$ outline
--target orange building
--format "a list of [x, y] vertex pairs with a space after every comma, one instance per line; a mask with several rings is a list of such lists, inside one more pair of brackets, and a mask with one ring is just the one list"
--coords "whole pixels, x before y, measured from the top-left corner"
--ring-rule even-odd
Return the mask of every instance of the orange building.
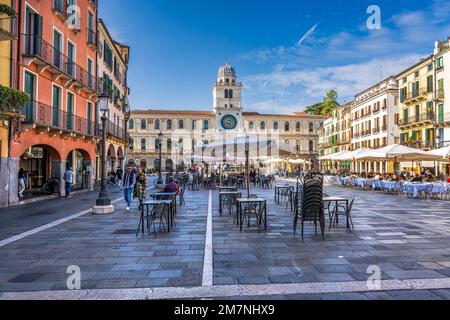
[[10, 153], [10, 164], [11, 176], [9, 198], [9, 204], [17, 202], [17, 172], [21, 167], [29, 173], [28, 188], [38, 191], [50, 178], [59, 180], [59, 193], [64, 196], [63, 175], [67, 167], [72, 167], [76, 177], [74, 183], [75, 189], [93, 189], [95, 180], [94, 174], [95, 170], [96, 148], [100, 134], [96, 119], [96, 104], [102, 85], [97, 78], [97, 0], [18, 0], [15, 7], [19, 17], [19, 36], [15, 50], [17, 70], [15, 70], [15, 87], [28, 93], [31, 99], [24, 108], [24, 119], [20, 126], [15, 130]]

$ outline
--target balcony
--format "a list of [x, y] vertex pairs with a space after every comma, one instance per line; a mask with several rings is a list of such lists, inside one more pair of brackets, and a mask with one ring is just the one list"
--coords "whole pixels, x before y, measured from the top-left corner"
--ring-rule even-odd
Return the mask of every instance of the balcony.
[[444, 93], [444, 89], [438, 89], [436, 93], [435, 101], [438, 102], [443, 102], [445, 97]]
[[109, 137], [118, 139], [122, 141], [128, 142], [130, 137], [129, 134], [126, 129], [114, 124], [113, 122], [109, 121], [108, 120], [107, 127], [107, 134]]
[[41, 103], [37, 101], [30, 101], [24, 106], [23, 113], [24, 116], [22, 129], [25, 130], [32, 128], [36, 128], [39, 133], [48, 132], [52, 135], [62, 135], [66, 137], [74, 137], [78, 136], [87, 137], [92, 137], [99, 136], [99, 132], [97, 124], [84, 118], [79, 117], [61, 110], [54, 110], [52, 106]]
[[24, 63], [27, 65], [34, 63], [39, 66], [39, 72], [46, 70], [52, 74], [52, 81], [56, 81], [58, 79], [66, 80], [66, 87], [73, 87], [86, 93], [94, 95], [101, 93], [103, 85], [101, 81], [100, 81], [81, 67], [48, 43], [39, 36], [35, 35], [28, 35], [23, 35], [24, 43], [24, 50], [23, 55], [25, 59]]
[[93, 50], [97, 50], [97, 39], [96, 32], [88, 28], [87, 31], [87, 43], [89, 47]]
[[373, 129], [372, 130], [372, 134], [375, 135], [379, 133], [380, 133], [380, 128], [378, 127]]
[[68, 17], [67, 12], [67, 5], [66, 1], [62, 0], [53, 0], [53, 6], [52, 10], [54, 14], [60, 18], [61, 20], [66, 21]]
[[450, 113], [445, 113], [443, 114], [439, 114], [437, 118], [438, 118], [437, 121], [439, 127], [445, 127], [450, 126]]
[[423, 125], [428, 124], [432, 124], [436, 121], [436, 117], [434, 113], [435, 112], [430, 112], [408, 117], [410, 118], [399, 119], [399, 124], [397, 124], [401, 127], [411, 127]]
[[426, 100], [427, 96], [429, 93], [427, 89], [428, 88], [421, 88], [419, 89], [411, 91], [413, 92], [408, 92], [404, 98], [404, 103], [407, 104], [411, 104], [420, 101]]
[[17, 37], [17, 18], [3, 14], [0, 14], [0, 41], [6, 41], [15, 40]]

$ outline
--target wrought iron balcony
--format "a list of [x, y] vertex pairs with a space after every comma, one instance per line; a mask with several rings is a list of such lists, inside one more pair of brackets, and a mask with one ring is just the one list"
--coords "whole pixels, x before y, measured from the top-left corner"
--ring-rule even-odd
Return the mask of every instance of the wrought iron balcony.
[[53, 7], [52, 9], [54, 14], [59, 17], [64, 21], [67, 20], [68, 15], [67, 14], [67, 4], [65, 0], [53, 0]]
[[399, 119], [399, 126], [410, 126], [423, 124], [428, 123], [433, 123], [436, 121], [436, 117], [434, 112], [429, 112], [427, 113], [420, 114], [407, 118], [405, 118]]
[[101, 81], [81, 67], [76, 62], [71, 60], [57, 49], [37, 35], [23, 34], [24, 48], [23, 56], [29, 60], [26, 64], [35, 62], [43, 71], [45, 69], [60, 78], [73, 81], [68, 81], [67, 83], [89, 94], [101, 94], [103, 86], [102, 81]]
[[58, 109], [54, 109], [52, 106], [36, 101], [30, 101], [24, 105], [23, 114], [24, 118], [23, 120], [24, 126], [21, 128], [27, 129], [31, 127], [35, 127], [42, 132], [50, 131], [55, 134], [78, 135], [92, 137], [99, 136], [99, 130], [98, 126], [94, 121], [90, 121], [84, 118], [66, 112]]
[[88, 28], [87, 31], [87, 43], [90, 48], [94, 50], [97, 50], [97, 37], [96, 32]]
[[130, 136], [126, 129], [114, 124], [112, 121], [108, 121], [107, 126], [107, 135], [111, 137], [117, 138], [123, 141], [129, 141]]

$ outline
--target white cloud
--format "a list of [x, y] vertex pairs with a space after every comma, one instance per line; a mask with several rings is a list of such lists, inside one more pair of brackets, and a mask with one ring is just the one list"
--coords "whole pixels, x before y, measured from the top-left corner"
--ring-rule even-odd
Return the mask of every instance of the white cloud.
[[432, 53], [435, 40], [447, 38], [450, 33], [450, 1], [435, 0], [432, 4], [420, 11], [404, 12], [395, 15], [383, 22], [382, 30], [363, 31], [356, 26], [356, 31], [342, 31], [321, 38], [317, 24], [304, 35], [310, 38], [308, 42], [302, 42], [304, 37], [300, 38], [301, 46], [268, 48], [253, 51], [246, 55], [241, 55], [241, 59], [250, 59], [260, 64], [266, 64], [271, 71], [245, 76], [243, 80], [246, 86], [249, 103], [247, 109], [257, 110], [262, 109], [272, 110], [272, 96], [276, 96], [279, 109], [289, 112], [302, 110], [307, 105], [321, 101], [326, 92], [331, 89], [337, 90], [342, 102], [351, 100], [356, 94], [381, 80], [380, 65], [383, 78], [397, 73], [417, 62], [420, 58]]

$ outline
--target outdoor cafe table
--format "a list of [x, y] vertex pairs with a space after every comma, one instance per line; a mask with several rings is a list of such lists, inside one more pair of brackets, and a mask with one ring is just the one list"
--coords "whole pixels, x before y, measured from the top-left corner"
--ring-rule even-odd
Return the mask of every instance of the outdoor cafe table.
[[[143, 222], [144, 214], [145, 212], [148, 218], [149, 215], [149, 207], [151, 206], [155, 207], [159, 205], [159, 204], [163, 204], [170, 207], [172, 204], [172, 200], [150, 200], [148, 201], [144, 201], [142, 206], [141, 213], [142, 229], [142, 233], [144, 233], [144, 224]], [[170, 208], [167, 212], [167, 231], [170, 232], [171, 222], [172, 218], [171, 220]], [[148, 226], [148, 219], [147, 221], [147, 228]]]
[[290, 190], [294, 188], [293, 186], [275, 186], [275, 191], [274, 199], [276, 204], [279, 204], [280, 192], [283, 190]]
[[220, 192], [219, 193], [219, 210], [220, 216], [222, 216], [223, 210], [223, 205], [224, 197], [229, 196], [236, 196], [236, 198], [238, 198], [242, 196], [242, 193], [239, 191], [222, 191]]
[[219, 187], [219, 192], [226, 191], [234, 190], [237, 188], [235, 187]]
[[418, 197], [417, 196], [420, 192], [424, 192], [431, 184], [433, 187], [431, 193], [446, 193], [447, 189], [445, 185], [442, 183], [405, 183], [404, 186], [404, 193], [412, 193], [414, 197]]
[[[324, 203], [328, 202], [329, 203], [334, 202], [335, 204], [335, 209], [339, 204], [340, 203], [345, 203], [346, 207], [346, 213], [348, 212], [349, 204], [349, 199], [344, 198], [340, 197], [324, 197], [323, 200]], [[350, 225], [349, 217], [347, 213], [346, 221], [347, 219], [347, 229], [351, 230]], [[325, 208], [325, 205], [324, 206]], [[331, 216], [330, 217], [331, 219]], [[331, 221], [330, 222], [331, 224]]]
[[151, 193], [149, 196], [154, 199], [157, 200], [167, 200], [167, 198], [171, 198], [170, 202], [171, 201], [172, 202], [170, 208], [171, 214], [172, 216], [170, 220], [171, 220], [171, 226], [173, 226], [174, 218], [175, 217], [177, 208], [176, 210], [177, 205], [176, 204], [176, 200], [177, 192], [160, 192], [156, 193]]
[[237, 209], [238, 223], [240, 226], [240, 231], [242, 231], [243, 222], [242, 219], [243, 218], [242, 213], [242, 205], [244, 204], [248, 206], [255, 204], [255, 203], [259, 205], [259, 209], [261, 209], [261, 206], [264, 206], [264, 230], [267, 230], [267, 202], [265, 199], [259, 198], [238, 198], [237, 201]]

